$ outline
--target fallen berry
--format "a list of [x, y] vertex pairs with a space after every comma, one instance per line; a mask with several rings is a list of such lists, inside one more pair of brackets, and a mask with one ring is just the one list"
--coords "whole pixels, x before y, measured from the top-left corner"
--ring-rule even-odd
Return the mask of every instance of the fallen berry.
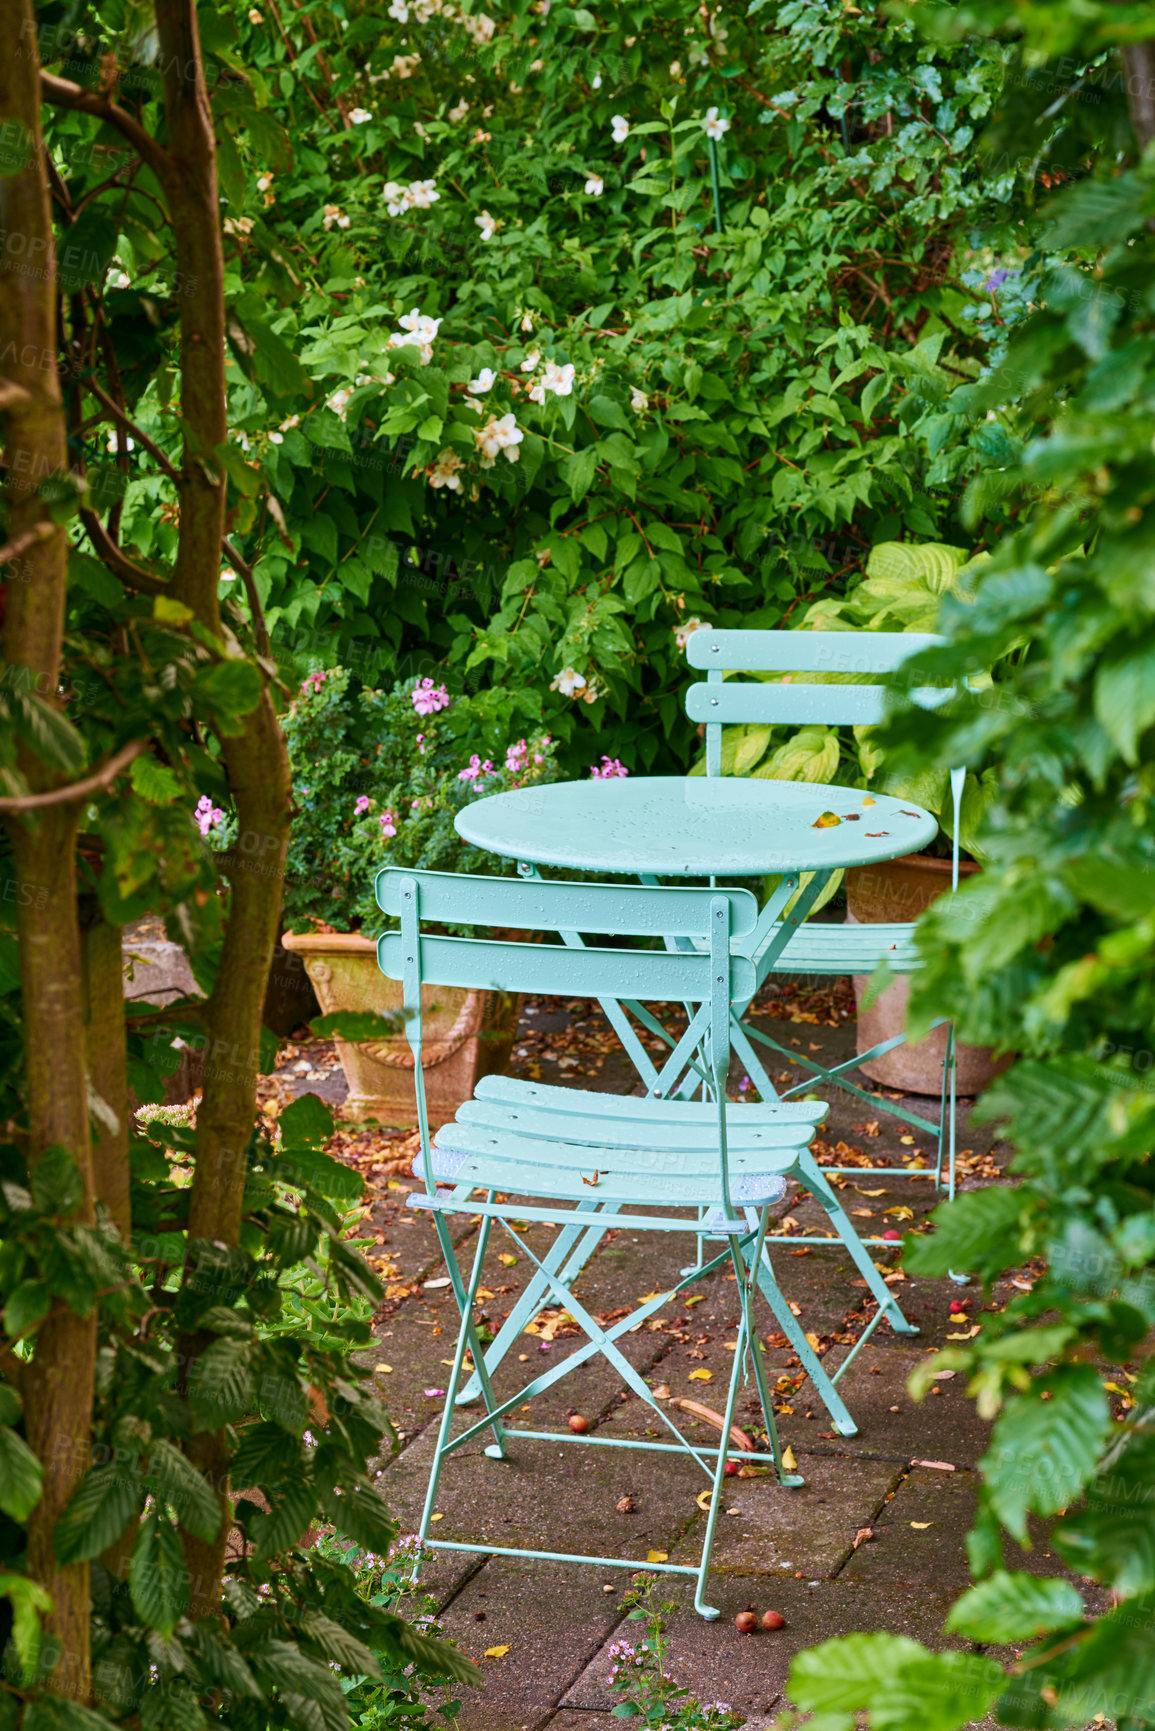
[[952, 1300], [949, 1305], [949, 1311], [953, 1314], [965, 1313], [966, 1307], [964, 1302], [957, 1300]]
[[744, 1611], [737, 1614], [735, 1618], [735, 1626], [741, 1633], [752, 1633], [756, 1631], [758, 1626], [758, 1619], [756, 1613], [752, 1611]]
[[777, 1630], [785, 1627], [785, 1619], [781, 1613], [775, 1610], [767, 1610], [763, 1615], [761, 1620], [763, 1628], [770, 1630]]
[[901, 1242], [902, 1235], [896, 1230], [890, 1229], [881, 1234], [884, 1241], [891, 1242]]
[[589, 1422], [587, 1418], [580, 1414], [571, 1414], [568, 1419], [568, 1425], [572, 1432], [579, 1435], [584, 1434], [589, 1431]]
[[735, 1476], [739, 1471], [739, 1463], [735, 1461], [729, 1460], [725, 1463], [724, 1472], [724, 1476]]

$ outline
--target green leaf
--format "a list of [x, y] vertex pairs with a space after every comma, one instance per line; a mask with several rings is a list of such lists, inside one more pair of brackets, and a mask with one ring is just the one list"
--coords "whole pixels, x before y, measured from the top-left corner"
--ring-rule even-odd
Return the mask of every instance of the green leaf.
[[1148, 729], [1155, 718], [1155, 646], [1150, 639], [1137, 644], [1130, 642], [1126, 653], [1105, 657], [1098, 667], [1094, 682], [1094, 705], [1096, 717], [1115, 742], [1126, 762], [1133, 765], [1137, 762], [1139, 735]]
[[481, 1670], [463, 1654], [446, 1642], [422, 1633], [411, 1624], [398, 1617], [392, 1617], [380, 1633], [379, 1646], [394, 1662], [404, 1666], [413, 1664], [428, 1675], [483, 1687], [484, 1679]]
[[1052, 1535], [1056, 1550], [1072, 1568], [1105, 1584], [1126, 1599], [1155, 1591], [1155, 1498], [1151, 1495], [1155, 1479], [1155, 1436], [1133, 1436], [1129, 1444], [1088, 1487], [1085, 1506], [1068, 1515]]
[[778, 748], [752, 772], [752, 778], [829, 783], [837, 773], [841, 754], [839, 738], [835, 730], [819, 726], [805, 726]]
[[138, 1507], [142, 1496], [142, 1481], [137, 1463], [114, 1461], [90, 1470], [81, 1481], [56, 1524], [53, 1540], [56, 1557], [63, 1565], [97, 1557], [121, 1536]]
[[316, 1095], [306, 1094], [300, 1096], [285, 1109], [279, 1120], [284, 1148], [288, 1150], [300, 1147], [321, 1148], [333, 1134], [333, 1118], [331, 1112]]
[[207, 1482], [181, 1451], [166, 1439], [158, 1439], [151, 1444], [148, 1460], [148, 1469], [157, 1494], [174, 1508], [181, 1526], [196, 1537], [208, 1542], [217, 1534], [222, 1517], [221, 1505]]
[[342, 1534], [374, 1552], [385, 1553], [396, 1536], [397, 1528], [380, 1496], [364, 1481], [347, 1480], [338, 1494], [335, 1488], [320, 1487], [322, 1508], [326, 1516]]
[[1045, 214], [1052, 219], [1037, 243], [1048, 252], [1071, 247], [1090, 249], [1123, 240], [1142, 226], [1151, 204], [1151, 186], [1134, 173], [1126, 173], [1107, 179], [1085, 179], [1066, 189], [1048, 205]]
[[1016, 1262], [1020, 1219], [1035, 1203], [1035, 1193], [1028, 1187], [1013, 1188], [994, 1185], [984, 1190], [965, 1193], [936, 1208], [930, 1217], [936, 1229], [932, 1235], [905, 1240], [904, 1265], [909, 1273], [924, 1276], [944, 1276], [952, 1270], [987, 1275], [1000, 1272]]
[[[86, 751], [82, 735], [66, 717], [32, 691], [19, 689], [15, 682], [24, 670], [10, 667], [6, 673], [6, 693], [12, 726], [17, 736], [49, 768], [75, 775], [85, 767]], [[35, 675], [28, 673], [29, 682], [34, 681]]]
[[1004, 1526], [1021, 1543], [1027, 1538], [1027, 1513], [1050, 1514], [1071, 1504], [1095, 1473], [1100, 1450], [1110, 1430], [1110, 1411], [1098, 1375], [1089, 1365], [1068, 1365], [1034, 1382], [1029, 1391], [1014, 1397], [996, 1424], [990, 1449], [980, 1462], [990, 1507]]
[[70, 1216], [79, 1206], [83, 1199], [84, 1190], [81, 1172], [73, 1156], [61, 1144], [54, 1144], [43, 1152], [37, 1161], [30, 1178], [31, 1191], [37, 1207], [47, 1215]]
[[262, 1511], [251, 1517], [250, 1528], [254, 1542], [254, 1556], [261, 1562], [292, 1547], [301, 1537], [313, 1520], [317, 1510], [317, 1492], [311, 1480], [299, 1469], [284, 1475], [276, 1486], [270, 1486], [272, 1507], [269, 1512]]
[[979, 1644], [1003, 1644], [1028, 1640], [1082, 1620], [1083, 1601], [1073, 1584], [1063, 1579], [1032, 1576], [1024, 1572], [1009, 1572], [1001, 1569], [958, 1598], [948, 1614], [946, 1629]]
[[4, 1311], [4, 1326], [10, 1336], [20, 1336], [38, 1325], [47, 1315], [51, 1306], [51, 1295], [48, 1286], [41, 1280], [30, 1279], [21, 1282], [9, 1296]]
[[598, 457], [595, 446], [588, 446], [567, 457], [561, 465], [561, 472], [569, 486], [572, 503], [577, 504], [589, 490], [594, 478]]
[[[52, 1612], [52, 1600], [45, 1588], [24, 1576], [0, 1573], [0, 1596], [10, 1599], [12, 1606], [12, 1625], [11, 1638], [24, 1680], [31, 1682], [36, 1678], [41, 1646], [41, 1615]], [[0, 1728], [5, 1725], [0, 1715]]]
[[200, 1429], [214, 1429], [248, 1415], [252, 1410], [255, 1397], [252, 1372], [253, 1343], [219, 1337], [194, 1363], [190, 1376], [189, 1394], [193, 1412]]
[[402, 1012], [383, 1014], [367, 1011], [338, 1010], [313, 1019], [309, 1024], [310, 1031], [317, 1038], [330, 1039], [335, 1038], [353, 1042], [377, 1041], [395, 1038], [404, 1032], [405, 1018]]
[[23, 1438], [7, 1426], [0, 1426], [0, 1509], [18, 1523], [23, 1523], [39, 1501], [42, 1491], [42, 1470], [40, 1462]]
[[853, 1712], [866, 1709], [876, 1694], [881, 1694], [903, 1664], [929, 1656], [926, 1649], [907, 1637], [882, 1633], [868, 1634], [859, 1633], [828, 1641], [795, 1655], [790, 1667], [787, 1695], [791, 1702], [806, 1711]]
[[186, 624], [196, 616], [194, 610], [174, 597], [166, 595], [156, 595], [153, 601], [153, 617], [159, 622], [178, 626]]
[[162, 763], [150, 753], [145, 753], [133, 760], [130, 771], [130, 778], [135, 791], [146, 801], [152, 803], [170, 803], [182, 797], [185, 792], [180, 780], [173, 770]]
[[61, 1695], [43, 1695], [34, 1700], [27, 1706], [21, 1725], [21, 1731], [116, 1731], [114, 1724], [105, 1716]]
[[239, 718], [252, 712], [260, 701], [263, 688], [260, 674], [249, 661], [237, 659], [217, 663], [197, 673], [193, 683], [193, 702], [211, 711], [216, 725], [226, 734], [237, 733], [239, 725]]
[[129, 1583], [133, 1604], [143, 1621], [169, 1640], [188, 1603], [188, 1579], [181, 1542], [177, 1531], [159, 1509], [155, 1508], [142, 1521], [129, 1565]]
[[326, 1661], [338, 1664], [348, 1673], [361, 1673], [377, 1679], [381, 1674], [377, 1659], [367, 1646], [338, 1623], [318, 1611], [305, 1611], [299, 1626], [301, 1637]]

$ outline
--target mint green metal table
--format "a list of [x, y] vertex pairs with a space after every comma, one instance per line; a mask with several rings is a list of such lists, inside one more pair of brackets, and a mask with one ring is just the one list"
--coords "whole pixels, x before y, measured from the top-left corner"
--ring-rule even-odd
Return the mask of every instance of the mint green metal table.
[[[789, 944], [832, 873], [842, 867], [877, 863], [924, 848], [938, 833], [937, 819], [909, 801], [832, 787], [824, 784], [691, 776], [622, 778], [559, 783], [501, 794], [471, 803], [454, 820], [460, 835], [487, 851], [516, 860], [522, 877], [535, 877], [540, 866], [640, 879], [651, 886], [662, 878], [779, 877], [751, 935], [735, 942], [740, 952], [757, 958], [755, 990], [733, 1006], [731, 1043], [766, 1099], [778, 1097], [753, 1047], [743, 1018], [771, 967], [789, 968]], [[852, 1435], [857, 1428], [833, 1386], [884, 1314], [897, 1333], [916, 1333], [873, 1263], [862, 1241], [809, 1153], [799, 1166], [805, 1183], [817, 1196], [879, 1305], [876, 1317], [832, 1380], [827, 1374], [780, 1295], [765, 1245], [762, 1250], [769, 1278], [759, 1284], [839, 1432]], [[604, 1000], [601, 1005], [651, 1095], [661, 1095], [659, 1072], [628, 1018], [627, 1011], [672, 1047], [676, 1040], [641, 1005]], [[531, 1281], [485, 1356], [490, 1369], [500, 1361], [545, 1299], [541, 1280]], [[576, 1279], [605, 1228], [584, 1233], [568, 1231], [552, 1252], [567, 1284]], [[481, 1382], [474, 1376], [458, 1397], [462, 1402], [478, 1399]], [[690, 940], [670, 937], [667, 949], [689, 948]], [[693, 1071], [678, 1091], [684, 1096], [695, 1088]], [[583, 941], [577, 932], [560, 934], [575, 947]], [[792, 1245], [832, 1242], [825, 1239], [791, 1239]]]

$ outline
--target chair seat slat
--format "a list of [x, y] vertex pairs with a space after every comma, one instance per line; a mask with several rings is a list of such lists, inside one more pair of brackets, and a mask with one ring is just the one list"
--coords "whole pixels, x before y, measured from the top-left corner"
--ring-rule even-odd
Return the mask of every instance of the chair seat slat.
[[[600, 1094], [491, 1074], [478, 1081], [474, 1100], [519, 1105], [569, 1116], [579, 1111], [584, 1117], [595, 1116], [671, 1126], [682, 1123], [713, 1127], [717, 1120], [717, 1107], [711, 1102], [654, 1099], [646, 1096]], [[811, 1125], [821, 1122], [828, 1109], [823, 1102], [776, 1102], [769, 1106], [757, 1104], [735, 1110], [751, 1116], [773, 1113], [775, 1120]]]
[[[794, 725], [876, 725], [884, 719], [888, 695], [886, 687], [869, 685], [741, 683], [731, 681], [694, 684], [686, 693], [686, 713], [692, 721], [713, 725], [787, 724]], [[923, 708], [934, 708], [954, 695], [950, 687], [917, 687], [908, 692], [911, 701]]]
[[708, 891], [678, 886], [653, 888], [627, 884], [530, 881], [475, 875], [463, 880], [450, 874], [383, 868], [376, 876], [377, 903], [387, 915], [401, 916], [402, 878], [411, 878], [417, 885], [423, 922], [458, 923], [537, 931], [568, 931], [611, 936], [707, 936], [710, 928], [710, 896], [725, 896], [730, 905], [730, 935], [741, 936], [755, 928], [758, 902], [748, 889]]
[[[669, 1129], [617, 1120], [575, 1117], [562, 1125], [556, 1114], [504, 1110], [485, 1102], [479, 1110], [460, 1108], [457, 1120], [438, 1131], [435, 1146], [482, 1151], [491, 1147], [520, 1145], [528, 1158], [545, 1158], [545, 1148], [574, 1148], [574, 1158], [588, 1159], [590, 1148], [605, 1154], [610, 1147], [625, 1150], [640, 1157], [656, 1153], [660, 1158], [696, 1162], [709, 1161], [717, 1169], [717, 1151], [704, 1134], [704, 1125], [687, 1124], [684, 1129]], [[739, 1121], [750, 1109], [738, 1107], [728, 1114], [727, 1139], [732, 1155], [773, 1158], [776, 1150], [794, 1151], [808, 1142], [811, 1125], [786, 1123], [746, 1129]]]
[[[613, 1166], [595, 1166], [583, 1158], [581, 1165], [569, 1165], [557, 1158], [562, 1150], [550, 1148], [548, 1160], [537, 1162], [515, 1156], [495, 1164], [492, 1154], [461, 1154], [433, 1149], [434, 1177], [440, 1182], [501, 1191], [527, 1197], [685, 1207], [714, 1207], [722, 1203], [717, 1165], [697, 1172], [685, 1172], [668, 1160], [663, 1166], [659, 1155], [651, 1155], [640, 1165], [617, 1152]], [[781, 1198], [784, 1192], [783, 1172], [794, 1164], [794, 1154], [780, 1156], [781, 1172], [766, 1162], [750, 1166], [737, 1157], [731, 1166], [731, 1194], [737, 1206], [764, 1206]], [[414, 1176], [422, 1177], [420, 1155], [414, 1162]], [[516, 1218], [516, 1205], [508, 1212]]]
[[712, 629], [693, 633], [687, 646], [687, 660], [694, 669], [751, 672], [819, 672], [857, 676], [895, 671], [909, 657], [945, 641], [937, 634], [846, 631], [772, 631]]
[[[549, 992], [561, 995], [619, 999], [704, 1001], [711, 991], [710, 957], [705, 953], [590, 948], [424, 936], [420, 938], [420, 973], [424, 983], [517, 993]], [[396, 980], [404, 977], [406, 946], [401, 933], [388, 933], [378, 940], [378, 962], [384, 974]], [[753, 965], [743, 957], [731, 959], [731, 981], [734, 998], [752, 994], [755, 988]]]

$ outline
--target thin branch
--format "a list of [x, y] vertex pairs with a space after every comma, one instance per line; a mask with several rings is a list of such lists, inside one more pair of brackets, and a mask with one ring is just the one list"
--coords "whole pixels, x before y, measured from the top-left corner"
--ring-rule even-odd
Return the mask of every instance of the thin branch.
[[271, 646], [267, 627], [252, 568], [239, 554], [228, 536], [223, 536], [221, 546], [242, 578], [251, 612], [256, 645], [259, 655], [266, 660], [271, 659]]
[[116, 128], [133, 146], [161, 183], [166, 186], [170, 183], [173, 172], [173, 164], [168, 154], [133, 115], [103, 94], [86, 89], [70, 80], [41, 71], [41, 93], [44, 100], [52, 104], [91, 114]]
[[154, 595], [172, 593], [168, 582], [138, 565], [125, 554], [115, 539], [111, 536], [94, 511], [83, 508], [79, 514], [98, 557], [128, 586], [142, 593]]
[[33, 546], [50, 538], [61, 526], [47, 520], [37, 524], [0, 548], [0, 567], [18, 557]]
[[147, 749], [147, 741], [132, 741], [84, 780], [45, 792], [26, 796], [0, 798], [0, 812], [17, 814], [80, 801], [106, 789], [134, 759]]
[[94, 376], [84, 379], [84, 388], [94, 395], [108, 409], [115, 419], [154, 459], [167, 477], [175, 483], [179, 483], [179, 473], [169, 459], [152, 440], [96, 382]]

